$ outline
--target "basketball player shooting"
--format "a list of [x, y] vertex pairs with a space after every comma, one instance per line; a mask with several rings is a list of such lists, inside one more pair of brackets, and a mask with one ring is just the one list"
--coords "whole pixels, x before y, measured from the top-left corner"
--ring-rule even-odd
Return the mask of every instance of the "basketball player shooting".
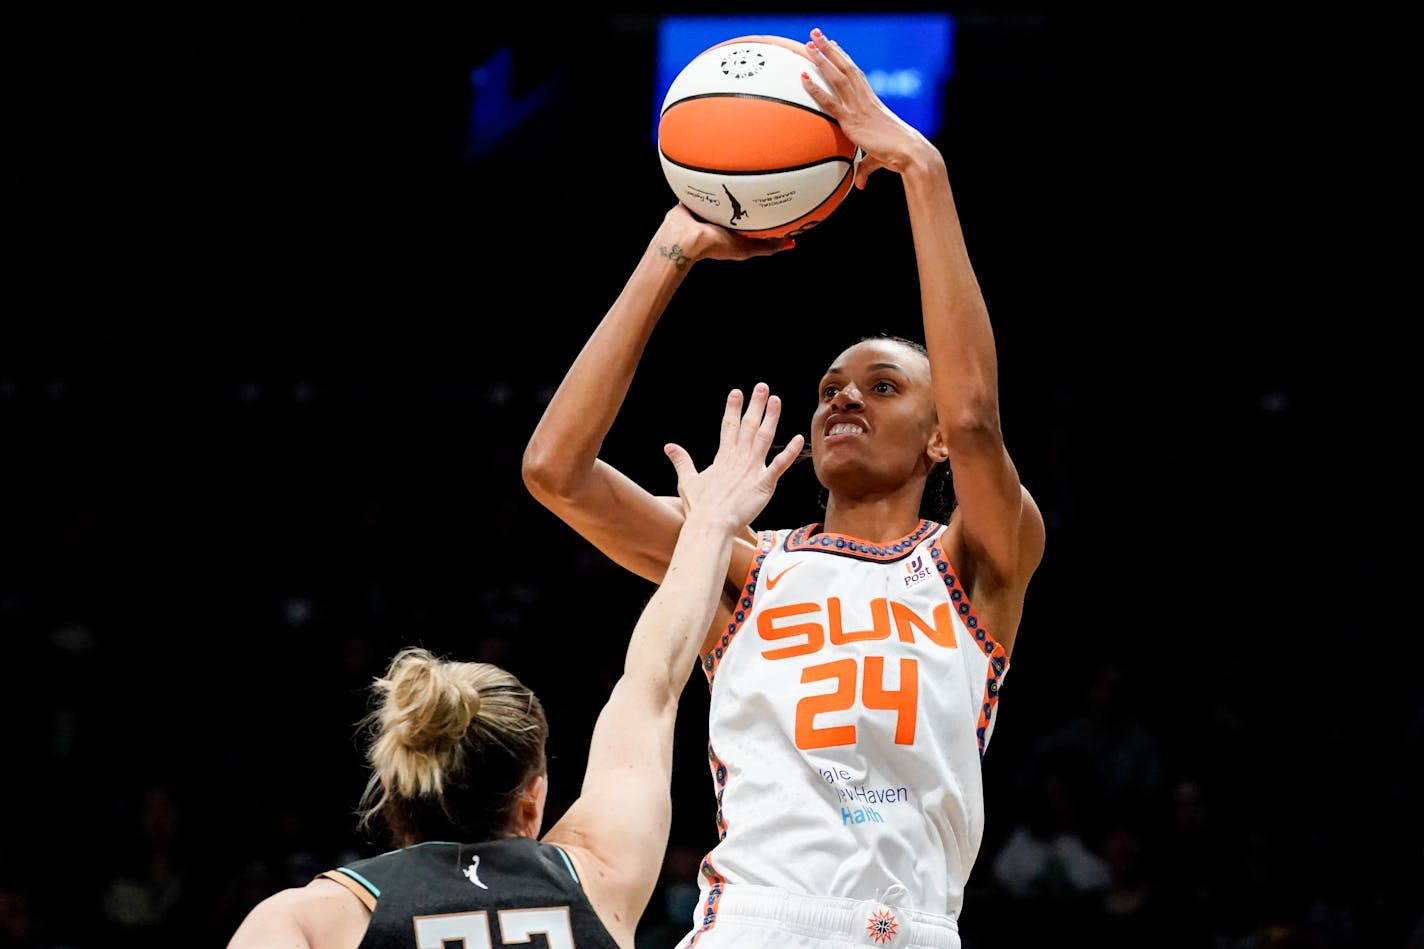
[[[747, 529], [737, 538], [714, 621], [701, 645], [700, 662], [710, 688], [708, 747], [720, 840], [702, 860], [699, 901], [679, 949], [828, 949], [845, 945], [959, 947], [958, 920], [985, 826], [981, 768], [1023, 613], [1026, 590], [1045, 553], [1044, 519], [1011, 460], [1001, 423], [994, 332], [964, 239], [944, 156], [934, 144], [886, 107], [848, 53], [816, 29], [806, 47], [826, 87], [804, 76], [805, 89], [864, 153], [854, 180], [859, 190], [879, 170], [901, 177], [918, 274], [923, 341], [868, 333], [841, 350], [820, 375], [808, 439], [811, 463], [827, 495], [823, 519], [780, 529]], [[599, 454], [652, 333], [694, 264], [774, 254], [791, 245], [784, 238], [758, 242], [701, 220], [679, 205], [666, 213], [626, 283], [571, 366], [526, 446], [523, 477], [533, 496], [614, 561], [655, 584], [663, 579], [678, 536], [681, 508], [629, 479]], [[791, 304], [813, 316], [835, 287], [798, 288]]]

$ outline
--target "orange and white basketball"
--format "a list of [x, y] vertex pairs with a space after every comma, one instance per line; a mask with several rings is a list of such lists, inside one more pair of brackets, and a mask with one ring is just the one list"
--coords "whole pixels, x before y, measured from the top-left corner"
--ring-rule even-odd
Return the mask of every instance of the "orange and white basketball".
[[802, 87], [802, 72], [824, 87], [825, 83], [801, 43], [779, 36], [747, 35], [720, 42], [694, 57], [673, 80], [664, 99], [658, 123], [658, 146], [664, 174], [676, 197], [700, 218], [757, 238], [794, 236], [822, 223], [842, 202], [853, 185], [858, 149]]

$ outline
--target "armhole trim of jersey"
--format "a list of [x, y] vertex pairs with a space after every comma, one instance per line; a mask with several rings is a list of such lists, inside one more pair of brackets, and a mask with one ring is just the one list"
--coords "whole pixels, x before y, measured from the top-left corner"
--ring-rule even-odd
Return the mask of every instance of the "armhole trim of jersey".
[[559, 855], [562, 859], [573, 881], [581, 886], [581, 882], [572, 861], [562, 847], [554, 844], [549, 844]]
[[318, 877], [332, 880], [342, 885], [355, 895], [366, 907], [369, 911], [374, 912], [380, 893], [379, 888], [358, 873], [346, 867], [342, 867], [334, 870], [323, 871]]

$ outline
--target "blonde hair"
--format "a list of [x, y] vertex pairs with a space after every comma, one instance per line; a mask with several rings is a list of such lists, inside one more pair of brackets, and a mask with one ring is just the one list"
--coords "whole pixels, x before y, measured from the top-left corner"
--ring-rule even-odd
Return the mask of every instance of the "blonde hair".
[[540, 700], [510, 672], [492, 664], [446, 660], [419, 646], [401, 649], [371, 687], [373, 705], [360, 724], [370, 737], [365, 755], [372, 771], [358, 806], [359, 824], [363, 829], [379, 817], [399, 846], [432, 839], [476, 841], [507, 835], [514, 823], [521, 790], [546, 770], [547, 721]]

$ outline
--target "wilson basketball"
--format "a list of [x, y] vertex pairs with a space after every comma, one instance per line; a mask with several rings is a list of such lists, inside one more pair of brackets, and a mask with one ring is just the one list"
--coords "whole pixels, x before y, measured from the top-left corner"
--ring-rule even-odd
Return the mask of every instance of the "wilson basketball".
[[802, 87], [803, 71], [822, 87], [827, 86], [801, 43], [775, 35], [746, 35], [727, 40], [698, 53], [676, 76], [665, 95], [658, 122], [658, 146], [664, 175], [678, 199], [699, 217], [757, 239], [797, 235], [821, 223], [840, 205], [854, 183], [857, 148]]

